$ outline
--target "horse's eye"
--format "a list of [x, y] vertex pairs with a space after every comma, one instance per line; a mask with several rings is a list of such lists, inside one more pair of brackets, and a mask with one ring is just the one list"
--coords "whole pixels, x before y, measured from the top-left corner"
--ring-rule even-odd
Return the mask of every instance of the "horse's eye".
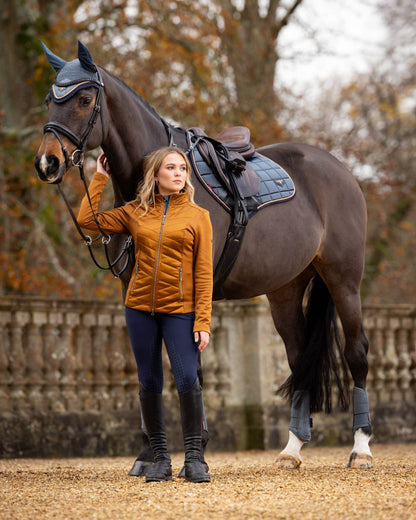
[[48, 93], [45, 98], [44, 102], [47, 108], [48, 106], [49, 108], [50, 101], [51, 103], [51, 98], [50, 93]]
[[81, 96], [79, 100], [79, 104], [81, 107], [85, 107], [89, 106], [92, 100], [92, 97], [88, 96]]

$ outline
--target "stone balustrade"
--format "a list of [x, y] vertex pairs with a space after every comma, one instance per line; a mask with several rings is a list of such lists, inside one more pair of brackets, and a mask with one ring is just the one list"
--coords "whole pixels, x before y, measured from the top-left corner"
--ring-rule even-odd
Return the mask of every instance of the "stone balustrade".
[[[0, 301], [0, 432], [0, 455], [11, 456], [22, 454], [123, 454], [135, 450], [139, 437], [139, 412], [137, 372], [126, 329], [122, 303], [111, 303], [2, 297]], [[203, 352], [204, 395], [214, 448], [225, 449], [281, 447], [287, 431], [289, 408], [276, 394], [276, 390], [289, 374], [283, 343], [274, 329], [266, 301], [262, 299], [246, 301], [214, 303], [211, 345]], [[382, 418], [378, 423], [380, 439], [416, 440], [415, 424], [416, 380], [416, 306], [398, 305], [364, 308], [364, 326], [370, 342], [368, 386], [373, 417]], [[175, 385], [166, 354], [163, 355], [165, 376], [164, 397], [168, 426], [173, 432], [173, 445], [179, 450], [181, 445]], [[351, 414], [339, 414], [339, 421], [331, 428], [345, 431], [338, 441], [350, 439]], [[327, 429], [325, 416], [319, 416], [317, 439], [325, 443]]]

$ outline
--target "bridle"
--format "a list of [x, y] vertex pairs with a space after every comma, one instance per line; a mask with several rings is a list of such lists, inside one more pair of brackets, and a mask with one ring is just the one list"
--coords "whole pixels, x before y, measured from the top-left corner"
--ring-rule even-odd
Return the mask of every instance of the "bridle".
[[[60, 184], [57, 184], [58, 189], [65, 203], [76, 228], [84, 243], [88, 248], [90, 255], [94, 263], [99, 269], [108, 270], [118, 279], [127, 269], [130, 258], [133, 254], [133, 241], [131, 235], [127, 238], [119, 255], [114, 261], [110, 261], [108, 246], [111, 240], [112, 236], [104, 232], [101, 227], [93, 208], [84, 172], [84, 159], [87, 141], [97, 121], [99, 114], [102, 119], [101, 108], [102, 92], [104, 85], [99, 69], [96, 69], [98, 80], [94, 81], [98, 88], [94, 106], [91, 113], [86, 129], [80, 137], [62, 123], [54, 121], [50, 121], [45, 125], [43, 130], [45, 135], [48, 132], [52, 132], [60, 144], [65, 161], [65, 168], [67, 169], [73, 165], [79, 169], [80, 177], [83, 183], [93, 217], [93, 219], [101, 234], [93, 238], [89, 235], [85, 235], [77, 221], [76, 217], [64, 192]], [[97, 260], [92, 249], [93, 244], [100, 239], [104, 247], [107, 262], [107, 266], [102, 266]], [[70, 157], [62, 140], [61, 135], [69, 139], [76, 147]], [[118, 272], [114, 269], [124, 256], [126, 256], [124, 264]]]

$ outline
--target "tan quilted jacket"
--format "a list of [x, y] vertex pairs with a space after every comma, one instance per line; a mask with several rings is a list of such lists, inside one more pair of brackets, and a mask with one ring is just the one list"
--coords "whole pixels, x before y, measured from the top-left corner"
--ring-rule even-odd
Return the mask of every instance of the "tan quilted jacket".
[[[210, 332], [213, 280], [212, 261], [212, 229], [208, 211], [190, 202], [186, 193], [171, 194], [166, 214], [164, 200], [161, 195], [157, 195], [155, 207], [150, 209], [146, 215], [138, 219], [140, 209], [137, 202], [132, 202], [118, 208], [97, 213], [100, 197], [109, 178], [96, 171], [89, 186], [90, 198], [99, 223], [104, 232], [129, 234], [134, 238], [136, 263], [129, 284], [125, 300], [125, 306], [149, 312], [178, 313], [195, 312], [194, 331], [203, 331]], [[82, 227], [91, 230], [98, 230], [86, 196], [82, 201], [77, 220]]]

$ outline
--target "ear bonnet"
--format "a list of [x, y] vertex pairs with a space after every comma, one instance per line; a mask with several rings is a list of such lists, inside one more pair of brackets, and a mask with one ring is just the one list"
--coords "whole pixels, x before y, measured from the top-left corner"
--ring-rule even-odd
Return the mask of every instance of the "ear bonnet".
[[50, 90], [51, 96], [56, 103], [60, 103], [66, 101], [74, 95], [78, 90], [90, 87], [94, 87], [98, 89], [104, 86], [102, 82], [100, 74], [97, 67], [94, 63], [91, 53], [83, 43], [78, 40], [78, 58], [68, 62], [59, 57], [54, 54], [41, 42], [42, 47], [49, 62], [58, 74]]

